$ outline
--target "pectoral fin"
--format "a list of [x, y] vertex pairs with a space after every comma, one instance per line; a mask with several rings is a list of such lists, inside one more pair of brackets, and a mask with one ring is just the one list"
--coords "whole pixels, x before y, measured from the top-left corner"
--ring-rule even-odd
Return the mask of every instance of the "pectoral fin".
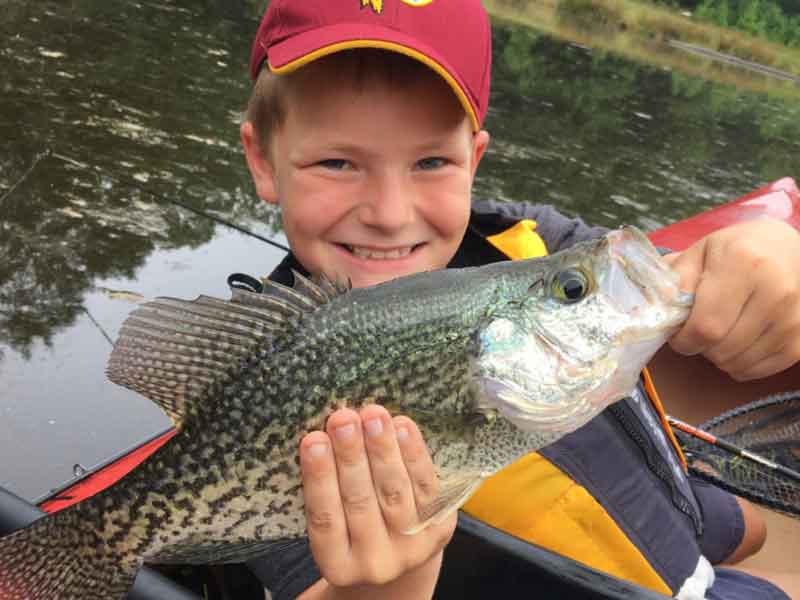
[[439, 494], [434, 501], [418, 510], [420, 519], [418, 524], [403, 533], [410, 535], [416, 534], [429, 526], [438, 524], [445, 520], [450, 514], [458, 509], [468, 500], [485, 478], [483, 474], [474, 472], [465, 474], [456, 475], [446, 478], [441, 481]]

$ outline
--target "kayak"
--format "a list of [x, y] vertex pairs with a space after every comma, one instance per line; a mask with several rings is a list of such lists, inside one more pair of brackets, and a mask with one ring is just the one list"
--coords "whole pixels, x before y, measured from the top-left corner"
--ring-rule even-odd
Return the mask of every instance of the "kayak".
[[[656, 599], [664, 596], [600, 572], [499, 531], [467, 515], [460, 514], [457, 532], [447, 550], [436, 597], [447, 598], [485, 597], [487, 592], [513, 597], [522, 589], [536, 589], [543, 597], [618, 598]], [[800, 229], [800, 191], [794, 179], [783, 178], [739, 198], [653, 232], [649, 236], [655, 245], [677, 251], [685, 249], [696, 240], [720, 227], [764, 216], [782, 220]], [[36, 507], [0, 488], [0, 535], [4, 535], [34, 520], [44, 512], [53, 513], [91, 496], [113, 484], [145, 460], [175, 434], [175, 429], [169, 429], [111, 459], [92, 472], [84, 474], [53, 492]], [[143, 569], [129, 597], [134, 600], [186, 600], [198, 597], [186, 591], [155, 571]], [[482, 585], [476, 582], [475, 564], [481, 564], [481, 572], [492, 573], [493, 580]]]

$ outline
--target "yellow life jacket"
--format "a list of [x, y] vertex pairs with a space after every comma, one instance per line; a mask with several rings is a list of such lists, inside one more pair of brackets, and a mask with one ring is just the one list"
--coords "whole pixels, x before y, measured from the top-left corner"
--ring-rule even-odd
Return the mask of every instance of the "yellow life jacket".
[[[465, 512], [501, 530], [612, 575], [668, 595], [676, 593], [645, 554], [590, 492], [552, 462], [539, 453], [531, 453], [489, 478], [463, 507]], [[514, 260], [547, 256], [547, 250], [543, 241], [536, 232], [536, 222], [523, 219], [507, 230], [484, 238], [504, 254]], [[666, 420], [665, 414], [648, 374], [644, 372], [644, 387], [668, 439], [685, 469], [685, 460]]]

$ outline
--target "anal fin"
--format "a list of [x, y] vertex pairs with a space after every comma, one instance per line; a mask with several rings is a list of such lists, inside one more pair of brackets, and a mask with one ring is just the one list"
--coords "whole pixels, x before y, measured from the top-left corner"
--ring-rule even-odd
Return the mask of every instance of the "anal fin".
[[420, 519], [418, 524], [403, 532], [408, 535], [412, 535], [422, 531], [428, 527], [442, 522], [451, 514], [462, 506], [474, 493], [485, 478], [484, 474], [473, 472], [465, 474], [456, 475], [445, 478], [440, 483], [440, 491], [434, 501], [418, 510]]

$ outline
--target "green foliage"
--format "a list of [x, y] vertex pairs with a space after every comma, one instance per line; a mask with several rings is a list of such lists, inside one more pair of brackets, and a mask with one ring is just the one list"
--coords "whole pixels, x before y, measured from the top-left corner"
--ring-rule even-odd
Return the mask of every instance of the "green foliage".
[[730, 8], [727, 0], [704, 0], [696, 9], [694, 14], [698, 18], [716, 23], [724, 27], [728, 27], [731, 25], [730, 18]]
[[723, 26], [740, 30], [755, 36], [791, 46], [800, 46], [800, 2], [779, 2], [775, 0], [703, 0], [694, 8], [694, 15], [699, 18]]

